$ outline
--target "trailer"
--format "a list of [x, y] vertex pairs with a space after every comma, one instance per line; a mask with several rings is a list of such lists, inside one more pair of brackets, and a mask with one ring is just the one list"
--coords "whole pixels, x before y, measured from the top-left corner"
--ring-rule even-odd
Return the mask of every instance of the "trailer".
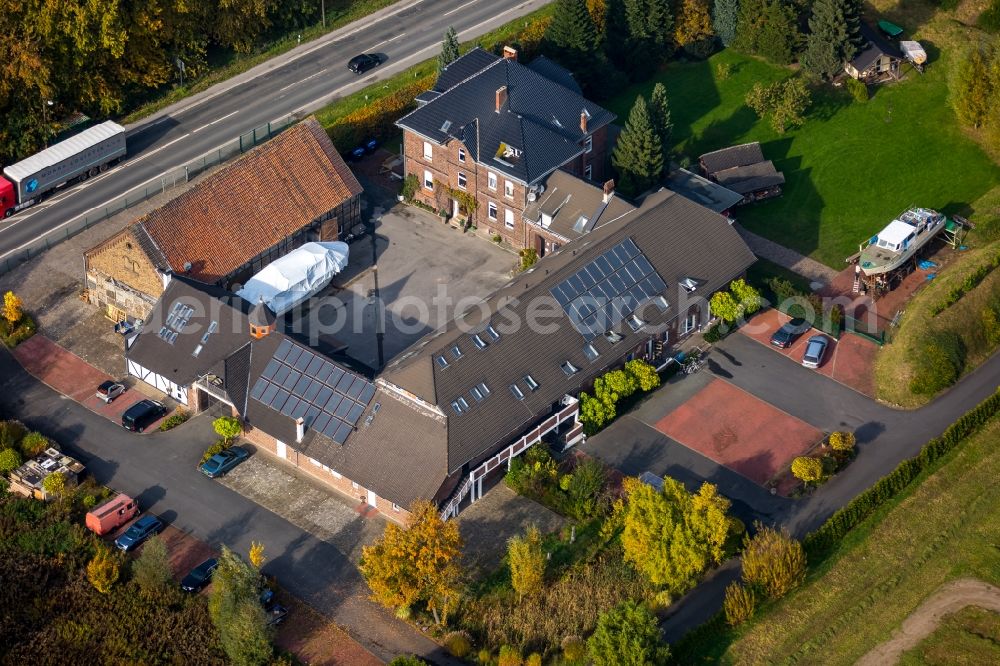
[[113, 121], [108, 121], [83, 131], [17, 163], [3, 168], [4, 178], [0, 178], [0, 209], [5, 217], [36, 203], [47, 194], [70, 182], [78, 182], [97, 175], [126, 155], [125, 129]]

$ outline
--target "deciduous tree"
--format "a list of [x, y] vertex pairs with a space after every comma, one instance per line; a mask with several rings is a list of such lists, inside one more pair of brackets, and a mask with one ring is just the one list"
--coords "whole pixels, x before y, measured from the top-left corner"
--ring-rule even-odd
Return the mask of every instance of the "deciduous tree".
[[758, 524], [756, 534], [751, 538], [747, 538], [741, 558], [743, 579], [747, 584], [756, 588], [772, 599], [781, 597], [804, 580], [806, 569], [806, 559], [804, 551], [800, 543], [790, 537], [784, 528], [780, 531]]
[[741, 0], [735, 40], [732, 45], [743, 52], [762, 56], [776, 64], [788, 64], [792, 62], [801, 39], [797, 24], [797, 16], [794, 7], [784, 0]]
[[995, 60], [1000, 61], [996, 48], [989, 43], [981, 42], [967, 47], [954, 62], [949, 81], [949, 100], [959, 120], [963, 125], [979, 128], [988, 120], [991, 111], [996, 108], [996, 91], [1000, 89], [1000, 77], [995, 77], [991, 72], [991, 66]]
[[791, 471], [795, 477], [807, 483], [814, 483], [820, 481], [823, 477], [823, 471], [822, 462], [820, 459], [808, 456], [801, 456], [794, 459], [791, 466]]
[[437, 508], [429, 502], [419, 501], [412, 504], [406, 528], [392, 523], [387, 524], [383, 536], [371, 545], [363, 548], [360, 568], [372, 592], [373, 599], [390, 609], [408, 608], [422, 601], [434, 615], [436, 623], [446, 621], [447, 613], [457, 600], [458, 564], [462, 543], [456, 522], [442, 520]]
[[98, 545], [94, 556], [87, 565], [87, 578], [94, 588], [103, 594], [108, 594], [119, 578], [120, 565], [116, 556], [104, 543]]
[[708, 0], [681, 0], [676, 4], [677, 10], [677, 15], [675, 20], [674, 43], [679, 47], [709, 38], [714, 35]]
[[234, 663], [248, 666], [267, 663], [273, 654], [271, 643], [272, 630], [267, 624], [267, 619], [259, 598], [261, 578], [258, 570], [248, 564], [239, 556], [224, 546], [218, 560], [218, 566], [212, 577], [212, 590], [209, 599], [209, 613], [219, 633], [220, 641], [225, 652]]
[[714, 0], [714, 10], [712, 15], [714, 31], [725, 46], [730, 46], [733, 42], [736, 36], [737, 24], [739, 16], [739, 0]]
[[655, 666], [667, 663], [669, 656], [669, 648], [661, 641], [659, 626], [656, 619], [647, 607], [635, 601], [627, 601], [600, 616], [594, 633], [588, 641], [589, 653], [594, 666]]
[[218, 0], [218, 5], [215, 15], [215, 23], [214, 36], [220, 44], [231, 48], [239, 53], [247, 53], [251, 51], [259, 35], [263, 34], [271, 25], [270, 13], [275, 7], [275, 0]]
[[834, 451], [843, 452], [848, 452], [853, 451], [856, 443], [856, 438], [853, 433], [845, 431], [835, 431], [829, 435], [829, 444]]
[[166, 546], [161, 537], [157, 535], [152, 537], [144, 543], [140, 554], [133, 564], [133, 578], [145, 598], [153, 598], [164, 592], [172, 582], [172, 575]]
[[13, 448], [6, 448], [1, 450], [0, 451], [0, 474], [6, 474], [18, 468], [22, 463], [22, 459], [18, 451]]
[[742, 309], [729, 291], [720, 291], [713, 294], [710, 299], [710, 307], [712, 313], [720, 318], [725, 322], [730, 323], [734, 322], [742, 315]]
[[460, 57], [459, 44], [456, 31], [453, 26], [449, 26], [444, 36], [441, 52], [438, 58], [438, 67], [439, 71], [443, 70], [446, 66]]
[[646, 392], [650, 391], [656, 388], [660, 385], [660, 378], [656, 371], [656, 368], [646, 361], [639, 359], [634, 359], [631, 361], [627, 361], [625, 365], [625, 372], [633, 378], [639, 390]]
[[230, 444], [232, 441], [242, 433], [242, 425], [237, 417], [231, 416], [224, 416], [216, 418], [213, 422], [213, 428], [218, 435], [223, 438], [226, 445]]
[[805, 81], [800, 77], [793, 77], [781, 82], [777, 82], [767, 85], [756, 83], [747, 94], [745, 100], [747, 105], [761, 118], [770, 118], [771, 127], [781, 135], [790, 127], [798, 127], [805, 123], [804, 115], [811, 103], [811, 96]]
[[510, 571], [512, 587], [520, 598], [539, 592], [544, 584], [544, 577], [546, 558], [542, 548], [542, 540], [540, 530], [534, 525], [530, 525], [524, 536], [515, 536], [510, 538], [508, 542], [508, 564]]
[[755, 287], [748, 284], [742, 277], [730, 283], [730, 290], [736, 300], [743, 309], [743, 314], [748, 315], [753, 314], [761, 309], [762, 301], [760, 293]]
[[51, 473], [44, 478], [42, 482], [42, 487], [46, 494], [58, 499], [62, 497], [66, 489], [66, 477], [64, 473], [56, 471]]
[[640, 96], [635, 101], [624, 129], [620, 134], [612, 155], [612, 162], [619, 175], [619, 187], [626, 195], [635, 196], [647, 190], [660, 180], [664, 166], [664, 158], [661, 139], [654, 130], [644, 97]]
[[259, 571], [267, 559], [264, 553], [264, 545], [260, 542], [252, 541], [248, 555], [251, 565]]
[[23, 316], [23, 304], [20, 298], [12, 291], [7, 291], [4, 295], [3, 310], [2, 314], [4, 319], [13, 327], [20, 321]]

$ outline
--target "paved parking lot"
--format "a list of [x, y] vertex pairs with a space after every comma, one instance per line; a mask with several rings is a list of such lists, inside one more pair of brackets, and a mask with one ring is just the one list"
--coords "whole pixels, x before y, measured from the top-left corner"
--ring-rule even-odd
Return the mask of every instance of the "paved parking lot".
[[[831, 336], [826, 335], [829, 345], [823, 361], [815, 371], [870, 397], [874, 396], [873, 364], [879, 348], [874, 342], [856, 335], [844, 332], [839, 340], [834, 340]], [[756, 316], [746, 325], [738, 331], [773, 350], [800, 363], [808, 338], [820, 332], [814, 328], [803, 334], [788, 349], [779, 349], [769, 344], [772, 333], [792, 318], [776, 309], [769, 309]]]
[[517, 257], [488, 241], [443, 224], [440, 218], [414, 207], [398, 205], [383, 215], [376, 229], [377, 271], [371, 270], [373, 263], [371, 240], [367, 238], [351, 244], [349, 267], [321, 297], [322, 301], [290, 323], [293, 330], [332, 346], [346, 343], [348, 355], [370, 367], [376, 367], [378, 359], [376, 334], [377, 310], [370, 296], [377, 283], [385, 309], [384, 359], [386, 363], [428, 332], [432, 331], [509, 281]]

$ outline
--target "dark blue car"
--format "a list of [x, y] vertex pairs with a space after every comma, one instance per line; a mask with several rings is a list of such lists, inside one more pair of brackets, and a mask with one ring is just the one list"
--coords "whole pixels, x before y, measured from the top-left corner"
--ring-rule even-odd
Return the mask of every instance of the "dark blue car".
[[218, 562], [216, 558], [210, 558], [196, 567], [188, 574], [184, 578], [181, 582], [181, 589], [187, 592], [198, 592], [207, 585], [214, 571], [218, 566]]
[[164, 526], [163, 522], [157, 517], [152, 515], [147, 515], [140, 518], [134, 523], [120, 536], [115, 541], [115, 546], [121, 550], [127, 552], [131, 551], [147, 539], [152, 536], [160, 532]]
[[234, 446], [216, 454], [198, 468], [209, 478], [215, 478], [223, 475], [230, 471], [249, 457], [250, 453], [247, 449], [238, 446]]

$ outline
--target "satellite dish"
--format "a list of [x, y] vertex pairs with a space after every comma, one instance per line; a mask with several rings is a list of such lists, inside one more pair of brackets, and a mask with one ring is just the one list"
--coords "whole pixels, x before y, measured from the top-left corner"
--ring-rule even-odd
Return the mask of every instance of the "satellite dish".
[[534, 192], [529, 192], [527, 198], [528, 202], [535, 202], [537, 198], [537, 194]]

